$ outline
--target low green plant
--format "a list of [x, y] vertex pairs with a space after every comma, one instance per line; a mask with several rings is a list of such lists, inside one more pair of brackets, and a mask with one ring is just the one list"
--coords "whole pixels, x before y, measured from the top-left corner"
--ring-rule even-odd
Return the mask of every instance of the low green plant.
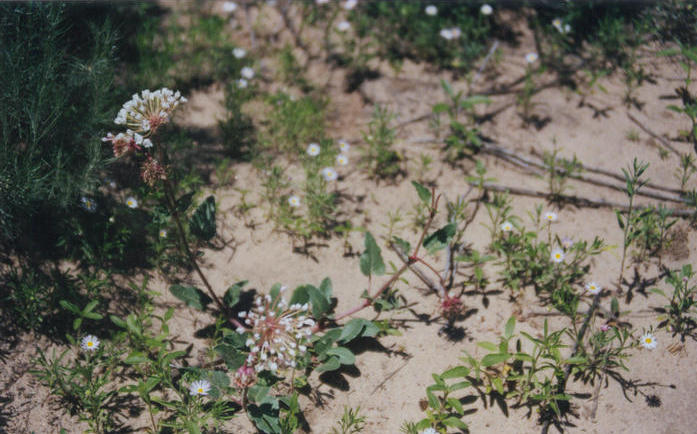
[[260, 138], [262, 148], [277, 153], [284, 153], [295, 158], [303, 154], [308, 143], [325, 138], [326, 109], [329, 100], [318, 96], [304, 96], [298, 97], [281, 92], [269, 96], [267, 101], [270, 107], [264, 138]]
[[681, 133], [690, 143], [691, 141], [696, 153], [697, 151], [697, 98], [689, 91], [693, 80], [692, 75], [693, 68], [697, 65], [697, 45], [688, 45], [678, 42], [678, 47], [662, 51], [661, 54], [665, 56], [680, 56], [679, 63], [685, 73], [684, 85], [675, 90], [683, 106], [679, 106], [671, 104], [667, 108], [673, 111], [684, 115], [688, 117], [691, 123], [691, 129]]
[[579, 175], [582, 171], [582, 165], [575, 155], [572, 159], [562, 158], [558, 158], [559, 149], [555, 148], [552, 152], [546, 151], [543, 154], [543, 162], [548, 173], [548, 184], [551, 200], [559, 200], [567, 188], [567, 183], [568, 179]]
[[532, 52], [525, 55], [526, 66], [523, 87], [517, 97], [518, 106], [521, 108], [521, 116], [526, 126], [533, 120], [532, 110], [536, 104], [532, 100], [532, 98], [537, 91], [535, 81], [536, 76], [540, 75], [544, 71], [544, 67], [539, 67], [535, 65], [538, 60], [538, 53]]
[[394, 118], [394, 114], [390, 112], [388, 108], [377, 105], [374, 108], [372, 118], [368, 125], [368, 130], [362, 132], [363, 138], [367, 145], [363, 150], [362, 164], [369, 172], [372, 178], [394, 178], [404, 171], [402, 164], [404, 158], [399, 152], [393, 149], [396, 133], [395, 129], [389, 125]]
[[657, 309], [661, 315], [658, 318], [660, 322], [658, 328], [665, 327], [674, 336], [679, 334], [683, 342], [686, 336], [693, 336], [697, 326], [697, 286], [690, 282], [694, 275], [691, 264], [686, 264], [679, 270], [671, 271], [666, 278], [666, 283], [673, 287], [673, 294], [667, 294], [662, 290], [658, 288], [651, 289], [651, 292], [658, 294], [665, 298], [669, 303], [662, 308]]
[[642, 179], [642, 176], [649, 165], [648, 163], [640, 162], [635, 158], [632, 165], [626, 169], [622, 169], [625, 178], [626, 190], [625, 190], [629, 200], [628, 209], [626, 213], [627, 218], [623, 218], [620, 211], [616, 211], [617, 220], [620, 227], [623, 231], [623, 247], [618, 282], [618, 287], [621, 288], [627, 250], [631, 242], [630, 234], [635, 233], [635, 230], [629, 231], [633, 228], [631, 224], [634, 208], [634, 199], [637, 191], [647, 183], [649, 179]]
[[434, 126], [438, 130], [441, 122], [440, 115], [446, 112], [449, 123], [449, 132], [445, 139], [449, 159], [453, 160], [461, 157], [468, 153], [476, 153], [482, 146], [481, 134], [477, 126], [476, 113], [476, 106], [483, 104], [488, 105], [490, 101], [489, 97], [475, 95], [467, 96], [461, 91], [455, 92], [450, 84], [441, 79], [441, 85], [449, 101], [435, 104], [432, 109]]
[[332, 427], [330, 434], [356, 434], [362, 432], [365, 428], [366, 417], [360, 415], [360, 406], [354, 408], [348, 407], [344, 407], [344, 412], [337, 424], [339, 426]]
[[687, 153], [680, 156], [680, 164], [679, 168], [675, 172], [675, 177], [679, 180], [680, 184], [680, 190], [683, 192], [687, 192], [686, 187], [690, 179], [695, 172], [697, 172], [697, 168], [695, 165], [695, 157], [691, 154]]

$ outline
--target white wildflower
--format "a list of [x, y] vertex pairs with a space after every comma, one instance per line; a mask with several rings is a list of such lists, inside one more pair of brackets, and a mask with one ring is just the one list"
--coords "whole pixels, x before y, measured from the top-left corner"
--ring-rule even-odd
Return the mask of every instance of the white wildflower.
[[325, 181], [329, 182], [334, 181], [337, 179], [338, 175], [335, 169], [334, 169], [330, 167], [326, 167], [322, 169], [321, 174]]
[[547, 211], [549, 212], [545, 212], [543, 216], [544, 220], [548, 221], [549, 222], [556, 222], [558, 218], [558, 217], [556, 213], [552, 211]]
[[189, 392], [191, 396], [196, 396], [207, 395], [211, 388], [211, 384], [206, 380], [199, 380], [195, 381], [190, 385]]
[[348, 165], [349, 161], [347, 156], [343, 154], [339, 154], [336, 158], [336, 163], [341, 166], [345, 166]]
[[425, 9], [425, 13], [430, 16], [435, 16], [438, 12], [438, 10], [436, 6], [432, 5], [428, 5]]
[[246, 67], [241, 68], [240, 73], [242, 77], [248, 80], [251, 80], [255, 75], [255, 70], [250, 67], [244, 66]]
[[138, 203], [137, 199], [131, 196], [129, 196], [126, 200], [126, 204], [128, 207], [133, 209], [138, 208]]
[[513, 228], [512, 222], [506, 221], [502, 223], [500, 227], [503, 232], [508, 232], [512, 230]]
[[340, 21], [336, 26], [337, 30], [344, 32], [348, 31], [351, 27], [351, 25], [348, 21], [344, 20], [345, 21]]
[[527, 54], [526, 53], [525, 59], [528, 64], [531, 64], [537, 61], [538, 59], [538, 54], [534, 52], [532, 52]]
[[236, 3], [231, 1], [227, 1], [223, 3], [222, 8], [224, 12], [229, 13], [235, 12], [237, 8], [238, 7]]
[[307, 154], [310, 156], [314, 157], [320, 154], [320, 147], [319, 145], [315, 143], [310, 143], [312, 144], [309, 144], [306, 150]]
[[88, 335], [84, 337], [83, 337], [80, 345], [83, 350], [89, 351], [93, 351], [97, 350], [100, 344], [100, 342], [98, 338], [92, 335]]
[[346, 10], [350, 10], [354, 9], [358, 2], [357, 0], [348, 0], [344, 2], [343, 7]]
[[235, 58], [240, 59], [245, 57], [247, 52], [246, 51], [245, 49], [238, 47], [234, 49], [233, 50], [232, 52]]
[[556, 263], [560, 263], [564, 261], [565, 255], [564, 251], [561, 249], [556, 249], [552, 250], [551, 255], [551, 260]]
[[480, 9], [480, 11], [482, 14], [487, 16], [492, 14], [493, 10], [492, 6], [491, 6], [488, 4], [483, 4]]
[[645, 348], [651, 350], [655, 349], [657, 345], [657, 342], [654, 336], [650, 333], [645, 333], [641, 338], [641, 345]]
[[292, 207], [296, 208], [300, 206], [300, 199], [297, 195], [293, 195], [288, 198], [288, 204]]
[[602, 289], [602, 287], [595, 282], [587, 282], [585, 286], [585, 290], [589, 293], [593, 295], [600, 293]]

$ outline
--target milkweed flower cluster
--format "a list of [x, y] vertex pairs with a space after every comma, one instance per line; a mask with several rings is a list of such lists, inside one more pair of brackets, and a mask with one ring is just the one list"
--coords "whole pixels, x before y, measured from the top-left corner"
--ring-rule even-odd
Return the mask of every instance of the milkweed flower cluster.
[[89, 351], [93, 351], [97, 350], [100, 344], [100, 342], [98, 338], [92, 335], [87, 335], [82, 338], [80, 346], [83, 350]]
[[252, 329], [237, 328], [238, 333], [250, 333], [245, 345], [250, 349], [245, 365], [253, 368], [257, 373], [266, 370], [276, 373], [281, 370], [295, 367], [297, 358], [306, 354], [308, 341], [315, 323], [313, 319], [308, 317], [309, 304], [292, 304], [290, 307], [280, 294], [274, 299], [269, 295], [260, 295], [256, 297], [253, 308], [248, 312], [242, 312], [238, 315], [244, 319], [244, 323]]
[[151, 152], [154, 145], [151, 139], [159, 127], [169, 122], [173, 111], [182, 103], [188, 102], [186, 98], [181, 95], [179, 91], [173, 91], [167, 88], [152, 91], [147, 89], [133, 95], [131, 99], [123, 104], [114, 121], [118, 125], [126, 126], [126, 132], [121, 132], [115, 135], [109, 132], [101, 141], [111, 143], [115, 157], [120, 158], [127, 154], [143, 150], [146, 154], [146, 159], [141, 168], [141, 178], [148, 184], [152, 186], [159, 180], [166, 179], [166, 169], [160, 162], [152, 157]]
[[192, 383], [189, 388], [189, 392], [191, 396], [197, 396], [208, 395], [211, 388], [211, 383], [206, 380], [197, 380]]
[[134, 94], [131, 99], [125, 103], [119, 112], [114, 122], [119, 125], [125, 125], [128, 129], [126, 134], [132, 136], [136, 143], [147, 148], [152, 146], [151, 142], [145, 142], [145, 139], [155, 133], [158, 127], [168, 122], [172, 113], [178, 106], [181, 103], [187, 102], [187, 99], [181, 95], [179, 91], [175, 92], [167, 88], [163, 88], [155, 91], [144, 90], [139, 94]]

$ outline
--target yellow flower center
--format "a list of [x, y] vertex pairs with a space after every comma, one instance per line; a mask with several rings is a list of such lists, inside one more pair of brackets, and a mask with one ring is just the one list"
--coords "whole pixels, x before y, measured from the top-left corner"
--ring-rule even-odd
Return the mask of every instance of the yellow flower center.
[[88, 341], [87, 344], [88, 347], [92, 347], [93, 346], [93, 342], [92, 341]]
[[204, 388], [199, 387], [198, 389], [198, 393], [202, 394], [204, 392], [203, 389]]
[[648, 344], [652, 343], [652, 339], [648, 337], [646, 339], [645, 337], [645, 342]]

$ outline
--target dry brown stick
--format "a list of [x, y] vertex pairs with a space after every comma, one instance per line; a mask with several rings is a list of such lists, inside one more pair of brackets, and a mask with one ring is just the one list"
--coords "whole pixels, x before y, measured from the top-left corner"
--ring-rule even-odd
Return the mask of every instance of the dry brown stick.
[[[486, 144], [480, 149], [484, 152], [498, 156], [506, 156], [507, 161], [517, 164], [516, 162], [510, 160], [516, 160], [531, 166], [547, 170], [546, 164], [516, 154], [504, 148], [490, 144]], [[575, 179], [588, 183], [609, 188], [623, 192], [625, 191], [625, 187], [620, 185], [609, 183], [586, 175], [582, 174], [569, 174], [569, 177]], [[645, 189], [637, 192], [636, 194], [660, 200], [669, 201], [679, 203], [685, 203], [688, 201], [682, 197], [655, 192], [647, 191]], [[581, 163], [580, 167], [585, 170], [585, 166]], [[667, 190], [665, 187], [659, 189]], [[650, 186], [646, 183], [646, 187]]]
[[632, 115], [631, 113], [627, 112], [628, 118], [646, 133], [660, 142], [664, 146], [674, 153], [679, 157], [683, 155], [678, 151], [664, 138], [655, 133], [649, 129]]
[[[584, 171], [601, 174], [618, 180], [625, 183], [625, 179], [622, 175], [604, 169], [586, 165], [587, 164], [582, 164], [581, 167]], [[672, 188], [653, 183], [649, 181], [645, 185], [645, 187], [649, 187], [658, 190], [674, 193], [680, 195], [684, 192], [679, 189]], [[534, 149], [531, 152], [531, 154], [539, 158], [543, 157]]]
[[436, 283], [432, 280], [418, 267], [411, 263], [407, 255], [398, 248], [393, 244], [391, 244], [390, 247], [399, 257], [408, 268], [426, 285], [431, 289], [436, 292], [442, 297], [444, 297], [446, 293], [445, 288], [441, 285]]
[[[628, 212], [628, 206], [620, 203], [608, 201], [604, 199], [590, 199], [578, 196], [560, 195], [554, 196], [563, 201], [574, 203], [580, 206], [616, 208], [624, 212]], [[505, 186], [492, 183], [484, 183], [484, 188], [487, 189], [500, 192], [506, 192], [514, 194], [548, 199], [552, 198], [550, 194], [545, 192], [523, 188]], [[688, 209], [668, 209], [673, 216], [690, 217], [696, 212]], [[649, 208], [646, 206], [641, 206], [634, 209], [644, 209]], [[477, 186], [477, 183], [471, 182], [471, 185]]]

